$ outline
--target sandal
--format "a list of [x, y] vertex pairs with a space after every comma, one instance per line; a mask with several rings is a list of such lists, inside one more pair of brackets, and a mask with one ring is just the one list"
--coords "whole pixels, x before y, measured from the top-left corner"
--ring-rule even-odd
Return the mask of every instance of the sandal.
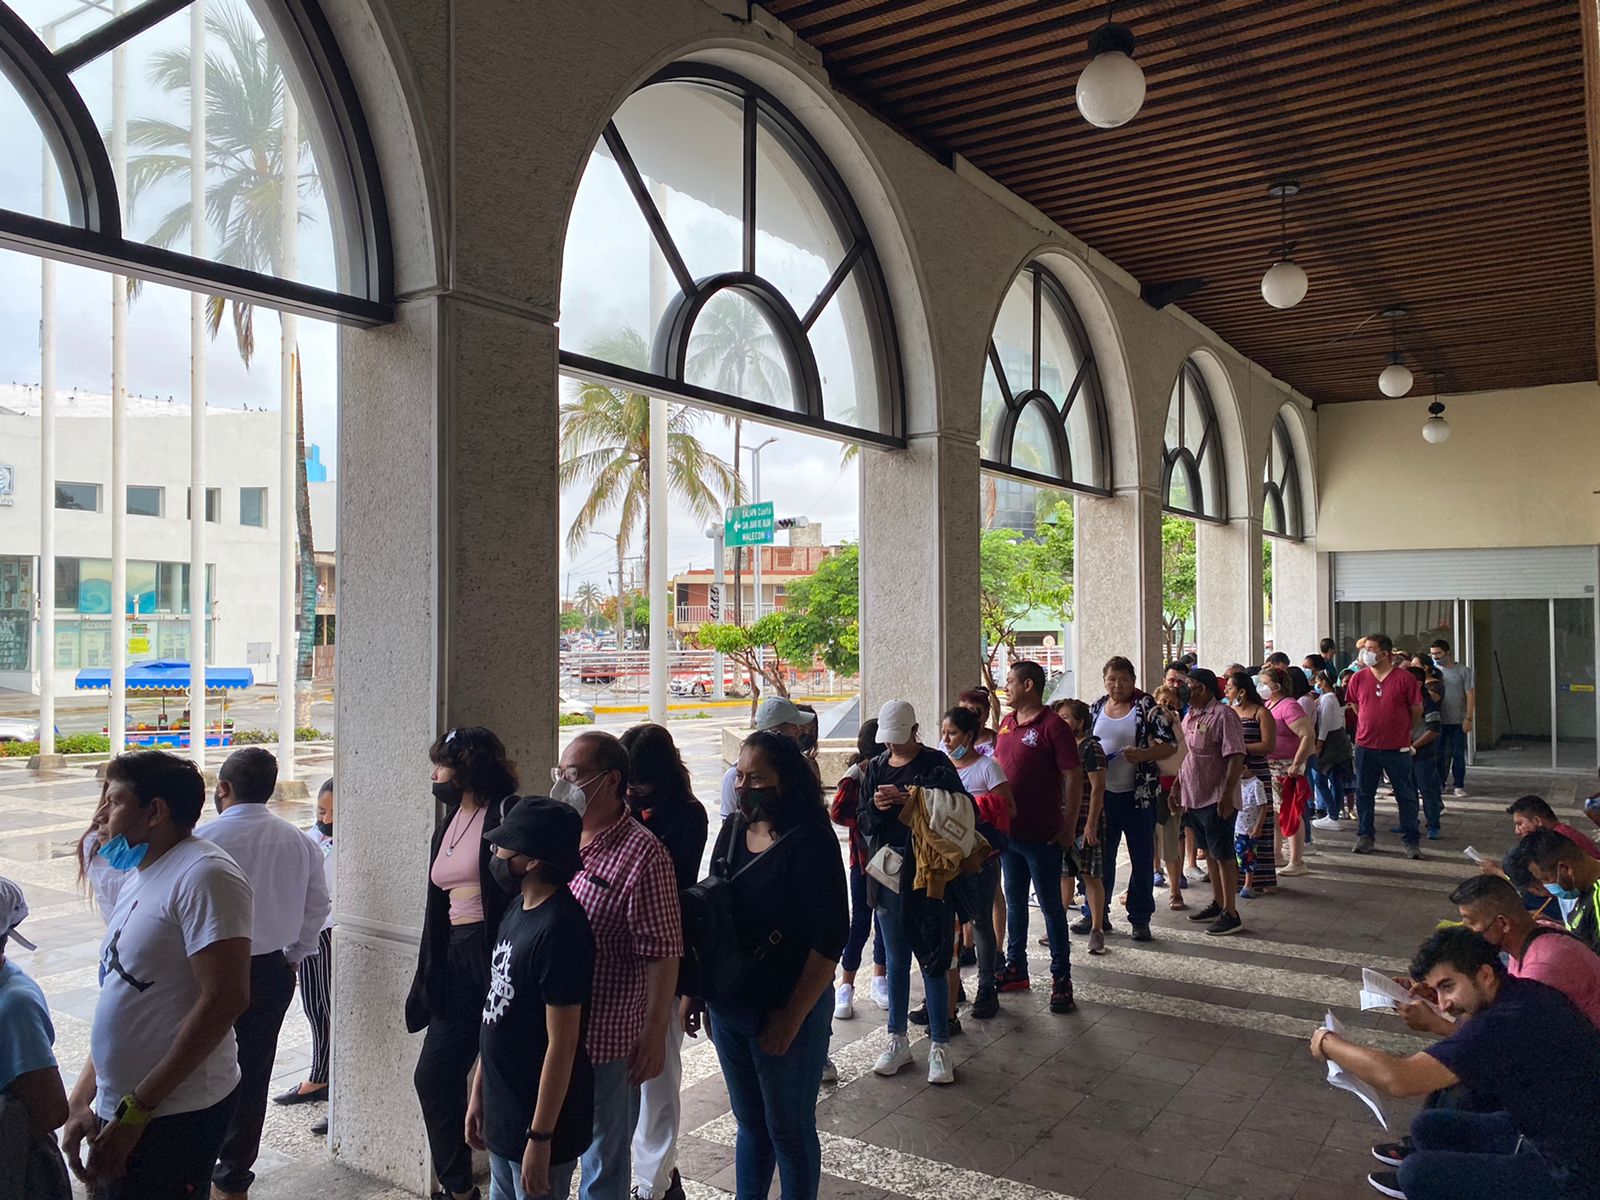
[[1180, 898], [1174, 898], [1169, 901], [1169, 911], [1183, 911], [1188, 908], [1187, 904]]

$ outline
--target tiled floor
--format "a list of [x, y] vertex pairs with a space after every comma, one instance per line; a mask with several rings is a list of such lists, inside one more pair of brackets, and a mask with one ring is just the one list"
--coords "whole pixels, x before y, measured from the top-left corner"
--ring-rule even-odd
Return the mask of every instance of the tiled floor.
[[[1104, 957], [1091, 959], [1074, 943], [1078, 1013], [1052, 1016], [1041, 991], [1004, 996], [997, 1020], [972, 1021], [953, 1043], [958, 1084], [936, 1089], [923, 1082], [926, 1042], [913, 1047], [919, 1066], [884, 1080], [869, 1071], [885, 1037], [880, 1013], [864, 1001], [855, 1020], [836, 1022], [834, 1051], [841, 1080], [823, 1089], [818, 1106], [825, 1174], [822, 1195], [837, 1200], [992, 1198], [996, 1200], [1154, 1200], [1247, 1197], [1251, 1200], [1326, 1200], [1373, 1195], [1364, 1181], [1379, 1127], [1357, 1099], [1328, 1087], [1304, 1043], [1329, 1007], [1362, 1039], [1395, 1051], [1420, 1047], [1396, 1018], [1363, 1014], [1354, 1008], [1361, 966], [1399, 969], [1436, 920], [1454, 915], [1443, 896], [1472, 869], [1460, 852], [1467, 843], [1499, 850], [1511, 839], [1504, 803], [1525, 792], [1544, 794], [1561, 813], [1576, 814], [1572, 776], [1479, 771], [1469, 799], [1448, 801], [1444, 840], [1426, 844], [1423, 862], [1402, 859], [1381, 798], [1379, 855], [1350, 856], [1353, 833], [1320, 835], [1308, 877], [1287, 881], [1278, 895], [1242, 903], [1248, 931], [1226, 940], [1211, 939], [1160, 904], [1154, 943], [1135, 947], [1117, 930]], [[90, 773], [81, 769], [36, 778], [9, 763], [0, 767], [0, 871], [27, 888], [39, 952], [16, 959], [45, 986], [56, 1018], [59, 1056], [70, 1081], [82, 1062], [94, 1003], [99, 919], [80, 899], [70, 848], [98, 793]], [[384, 1185], [331, 1163], [308, 1127], [324, 1105], [272, 1108], [255, 1196], [262, 1200], [316, 1193], [333, 1200], [400, 1196]], [[719, 1200], [732, 1192], [734, 1129], [713, 1051], [703, 1040], [687, 1049], [681, 1167], [691, 1198]], [[274, 1089], [304, 1076], [310, 1036], [296, 1008], [285, 1026]], [[308, 805], [284, 808], [291, 820], [309, 821]], [[320, 747], [308, 777], [328, 768]], [[1047, 979], [1047, 962], [1035, 960], [1035, 980]], [[1396, 1103], [1392, 1116], [1402, 1122], [1411, 1110]]]

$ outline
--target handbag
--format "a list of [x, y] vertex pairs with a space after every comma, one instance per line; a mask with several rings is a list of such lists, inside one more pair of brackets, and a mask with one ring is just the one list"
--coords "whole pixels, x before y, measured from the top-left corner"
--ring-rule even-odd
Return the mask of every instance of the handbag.
[[866, 873], [880, 884], [898, 895], [900, 891], [900, 883], [904, 862], [903, 854], [886, 843], [873, 855], [864, 868]]

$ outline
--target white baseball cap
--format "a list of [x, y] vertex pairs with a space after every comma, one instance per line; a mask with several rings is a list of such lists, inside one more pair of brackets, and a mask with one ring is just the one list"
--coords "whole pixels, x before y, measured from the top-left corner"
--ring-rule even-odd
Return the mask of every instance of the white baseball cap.
[[17, 926], [28, 917], [29, 909], [20, 887], [10, 879], [0, 878], [0, 937], [9, 938], [30, 951], [36, 950], [36, 946], [17, 931]]
[[801, 710], [789, 699], [778, 696], [769, 696], [761, 702], [758, 708], [754, 727], [758, 731], [770, 731], [781, 725], [790, 724], [805, 726], [813, 723], [816, 719], [815, 715]]
[[907, 700], [888, 700], [880, 709], [878, 715], [877, 741], [884, 745], [909, 743], [917, 721], [914, 708]]

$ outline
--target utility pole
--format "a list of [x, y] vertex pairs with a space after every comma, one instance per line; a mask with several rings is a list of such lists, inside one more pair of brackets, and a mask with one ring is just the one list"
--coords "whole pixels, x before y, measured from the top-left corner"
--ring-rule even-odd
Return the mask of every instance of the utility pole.
[[[714, 577], [708, 601], [708, 619], [713, 623], [720, 623], [725, 602], [723, 597], [725, 573], [724, 560], [724, 527], [718, 523], [707, 527], [706, 534], [712, 540], [714, 560], [713, 571]], [[725, 699], [724, 663], [721, 651], [713, 651], [713, 699], [720, 701]]]

